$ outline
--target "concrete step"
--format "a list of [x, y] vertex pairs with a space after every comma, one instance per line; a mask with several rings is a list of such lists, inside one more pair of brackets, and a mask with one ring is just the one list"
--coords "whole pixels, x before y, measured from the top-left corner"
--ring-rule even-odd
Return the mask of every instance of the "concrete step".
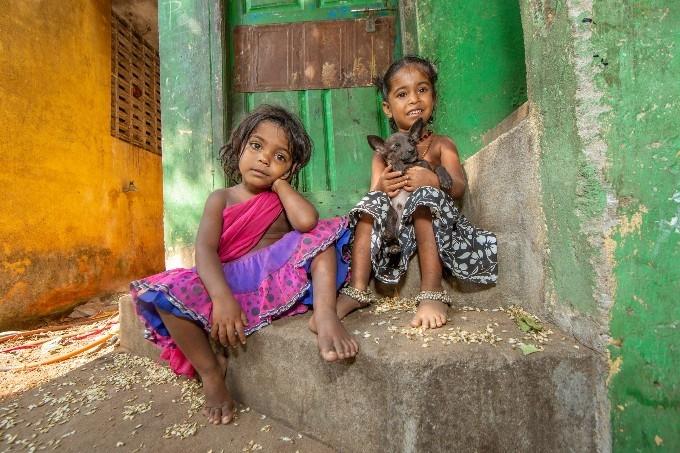
[[[329, 364], [321, 361], [313, 334], [307, 328], [308, 314], [281, 320], [250, 336], [245, 348], [232, 354], [228, 383], [238, 401], [342, 452], [595, 451], [598, 441], [597, 408], [603, 392], [597, 379], [606, 370], [602, 358], [549, 325], [554, 332], [542, 351], [526, 355], [509, 343], [511, 338], [522, 340], [523, 335], [504, 311], [449, 311], [449, 325], [422, 335], [405, 327], [411, 313], [390, 311], [380, 314], [364, 310], [349, 315], [344, 322], [348, 331], [355, 332], [362, 349], [355, 360]], [[121, 347], [136, 354], [157, 356], [157, 352], [144, 342], [141, 323], [135, 318], [131, 300], [124, 297], [121, 301]], [[469, 333], [486, 331], [487, 326], [503, 340], [495, 344], [451, 342], [458, 329]], [[439, 335], [449, 335], [447, 345]], [[533, 339], [522, 342], [537, 344]]]

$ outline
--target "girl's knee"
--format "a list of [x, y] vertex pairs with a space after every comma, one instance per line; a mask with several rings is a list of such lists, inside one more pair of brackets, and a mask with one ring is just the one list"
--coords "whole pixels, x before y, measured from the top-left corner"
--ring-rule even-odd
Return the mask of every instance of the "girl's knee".
[[430, 208], [426, 206], [420, 205], [414, 210], [414, 215], [413, 213], [414, 218], [419, 219], [423, 219], [431, 221], [432, 219], [432, 214]]
[[365, 212], [361, 214], [359, 218], [359, 222], [366, 224], [367, 223], [372, 225], [372, 224], [374, 221], [374, 219], [372, 215], [368, 213]]
[[319, 268], [326, 269], [330, 266], [335, 264], [336, 256], [336, 252], [335, 247], [331, 245], [322, 251], [312, 258], [310, 271], [316, 272]]

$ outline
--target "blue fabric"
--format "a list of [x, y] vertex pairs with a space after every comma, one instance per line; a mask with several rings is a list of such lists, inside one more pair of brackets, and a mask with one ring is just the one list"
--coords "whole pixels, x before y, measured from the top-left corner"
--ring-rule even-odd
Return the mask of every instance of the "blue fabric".
[[169, 313], [177, 317], [186, 318], [184, 314], [168, 300], [163, 292], [153, 290], [149, 290], [138, 296], [139, 303], [137, 305], [138, 312], [159, 335], [169, 337], [170, 335], [158, 313], [157, 308]]

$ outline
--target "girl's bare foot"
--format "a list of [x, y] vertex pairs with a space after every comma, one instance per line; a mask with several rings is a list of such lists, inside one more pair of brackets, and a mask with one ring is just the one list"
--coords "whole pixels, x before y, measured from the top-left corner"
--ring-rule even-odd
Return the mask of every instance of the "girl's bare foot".
[[442, 302], [434, 300], [423, 300], [419, 305], [415, 315], [409, 324], [413, 327], [436, 328], [441, 327], [447, 323], [447, 305]]
[[321, 355], [324, 360], [331, 362], [353, 357], [357, 354], [359, 349], [356, 341], [345, 329], [337, 315], [331, 311], [321, 310], [315, 310], [312, 317], [309, 322], [310, 329], [317, 334], [318, 347]]
[[340, 294], [337, 301], [337, 314], [339, 319], [342, 319], [350, 313], [358, 309], [367, 306], [352, 298], [345, 294]]
[[201, 375], [201, 378], [206, 399], [204, 412], [208, 418], [208, 422], [214, 424], [228, 424], [233, 420], [235, 412], [235, 403], [230, 394], [226, 386], [225, 378], [227, 369], [227, 358], [221, 353], [217, 353], [216, 356], [218, 364], [217, 368]]
[[[336, 306], [336, 311], [338, 319], [342, 319], [350, 313], [360, 308], [366, 307], [368, 304], [363, 304], [351, 297], [345, 294], [341, 293], [338, 296]], [[311, 316], [309, 323], [309, 327], [312, 332], [317, 333], [316, 321], [314, 316]]]

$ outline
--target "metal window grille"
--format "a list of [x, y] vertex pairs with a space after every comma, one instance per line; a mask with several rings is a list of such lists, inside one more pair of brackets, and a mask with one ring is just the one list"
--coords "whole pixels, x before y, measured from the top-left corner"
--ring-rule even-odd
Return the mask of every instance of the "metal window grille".
[[160, 155], [161, 149], [160, 74], [159, 69], [160, 65], [158, 52], [152, 47], [123, 19], [112, 13], [112, 76], [111, 95], [112, 103], [111, 134], [115, 137]]

